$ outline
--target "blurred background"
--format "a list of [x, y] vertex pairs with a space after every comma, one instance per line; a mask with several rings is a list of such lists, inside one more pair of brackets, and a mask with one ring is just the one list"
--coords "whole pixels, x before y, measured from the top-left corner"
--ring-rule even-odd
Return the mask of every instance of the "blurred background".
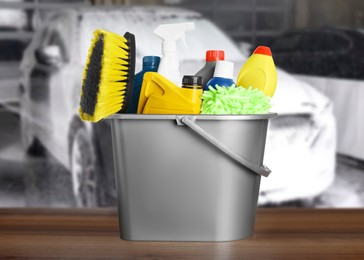
[[269, 178], [262, 180], [259, 205], [265, 207], [364, 207], [364, 101], [364, 18], [364, 2], [360, 0], [159, 0], [68, 0], [0, 0], [0, 207], [79, 207], [116, 206], [116, 196], [109, 124], [106, 120], [96, 124], [83, 123], [77, 115], [82, 73], [93, 30], [100, 28], [123, 34], [127, 31], [134, 32], [137, 42], [137, 58], [136, 71], [140, 71], [143, 55], [161, 55], [159, 39], [151, 33], [158, 24], [188, 21], [196, 21], [196, 31], [187, 35], [188, 50], [178, 44], [182, 74], [195, 74], [204, 64], [205, 51], [216, 46], [226, 51], [226, 59], [234, 62], [237, 72], [257, 45], [267, 45], [271, 47], [278, 71], [278, 83], [271, 112], [279, 112], [279, 117], [270, 123], [265, 154], [265, 163], [273, 171]]

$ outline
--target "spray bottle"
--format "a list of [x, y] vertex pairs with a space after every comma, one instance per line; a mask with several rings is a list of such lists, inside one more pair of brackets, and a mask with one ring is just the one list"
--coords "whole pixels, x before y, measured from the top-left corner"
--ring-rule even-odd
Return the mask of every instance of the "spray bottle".
[[158, 26], [153, 32], [156, 35], [163, 40], [162, 47], [162, 53], [163, 55], [160, 64], [158, 68], [158, 72], [166, 78], [178, 86], [180, 85], [181, 81], [181, 75], [179, 71], [179, 61], [177, 56], [176, 45], [176, 41], [181, 39], [183, 43], [187, 48], [185, 37], [186, 32], [195, 30], [195, 22], [188, 22], [186, 23], [164, 24]]

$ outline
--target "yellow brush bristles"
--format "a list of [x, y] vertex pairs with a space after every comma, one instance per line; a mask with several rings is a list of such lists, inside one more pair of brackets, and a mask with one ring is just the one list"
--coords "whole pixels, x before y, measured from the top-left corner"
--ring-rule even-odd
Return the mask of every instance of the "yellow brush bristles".
[[[80, 116], [82, 120], [96, 122], [120, 111], [125, 104], [125, 100], [126, 90], [128, 85], [129, 75], [130, 48], [126, 38], [114, 33], [103, 30], [96, 30], [94, 35], [89, 52], [86, 65], [83, 76], [83, 83], [80, 106]], [[90, 100], [81, 100], [83, 99], [92, 99]], [[85, 94], [89, 89], [89, 93]], [[94, 48], [100, 48], [97, 50]]]

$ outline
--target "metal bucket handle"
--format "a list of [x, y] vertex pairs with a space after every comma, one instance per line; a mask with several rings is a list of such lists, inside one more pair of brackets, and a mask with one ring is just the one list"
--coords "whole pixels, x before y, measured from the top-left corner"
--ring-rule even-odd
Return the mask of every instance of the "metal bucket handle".
[[198, 134], [206, 140], [208, 141], [223, 152], [238, 162], [242, 165], [258, 174], [259, 175], [267, 177], [271, 172], [271, 170], [267, 167], [265, 165], [259, 166], [253, 163], [235, 151], [225, 144], [221, 142], [216, 138], [207, 132], [195, 123], [191, 118], [185, 117], [177, 117], [176, 119], [178, 124], [181, 125], [185, 125]]

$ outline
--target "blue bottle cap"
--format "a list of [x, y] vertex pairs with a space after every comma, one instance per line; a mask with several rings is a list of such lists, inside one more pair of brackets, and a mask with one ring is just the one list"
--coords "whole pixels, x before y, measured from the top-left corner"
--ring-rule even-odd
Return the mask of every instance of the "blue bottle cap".
[[160, 57], [158, 56], [144, 56], [143, 59], [143, 66], [158, 66], [160, 62]]

